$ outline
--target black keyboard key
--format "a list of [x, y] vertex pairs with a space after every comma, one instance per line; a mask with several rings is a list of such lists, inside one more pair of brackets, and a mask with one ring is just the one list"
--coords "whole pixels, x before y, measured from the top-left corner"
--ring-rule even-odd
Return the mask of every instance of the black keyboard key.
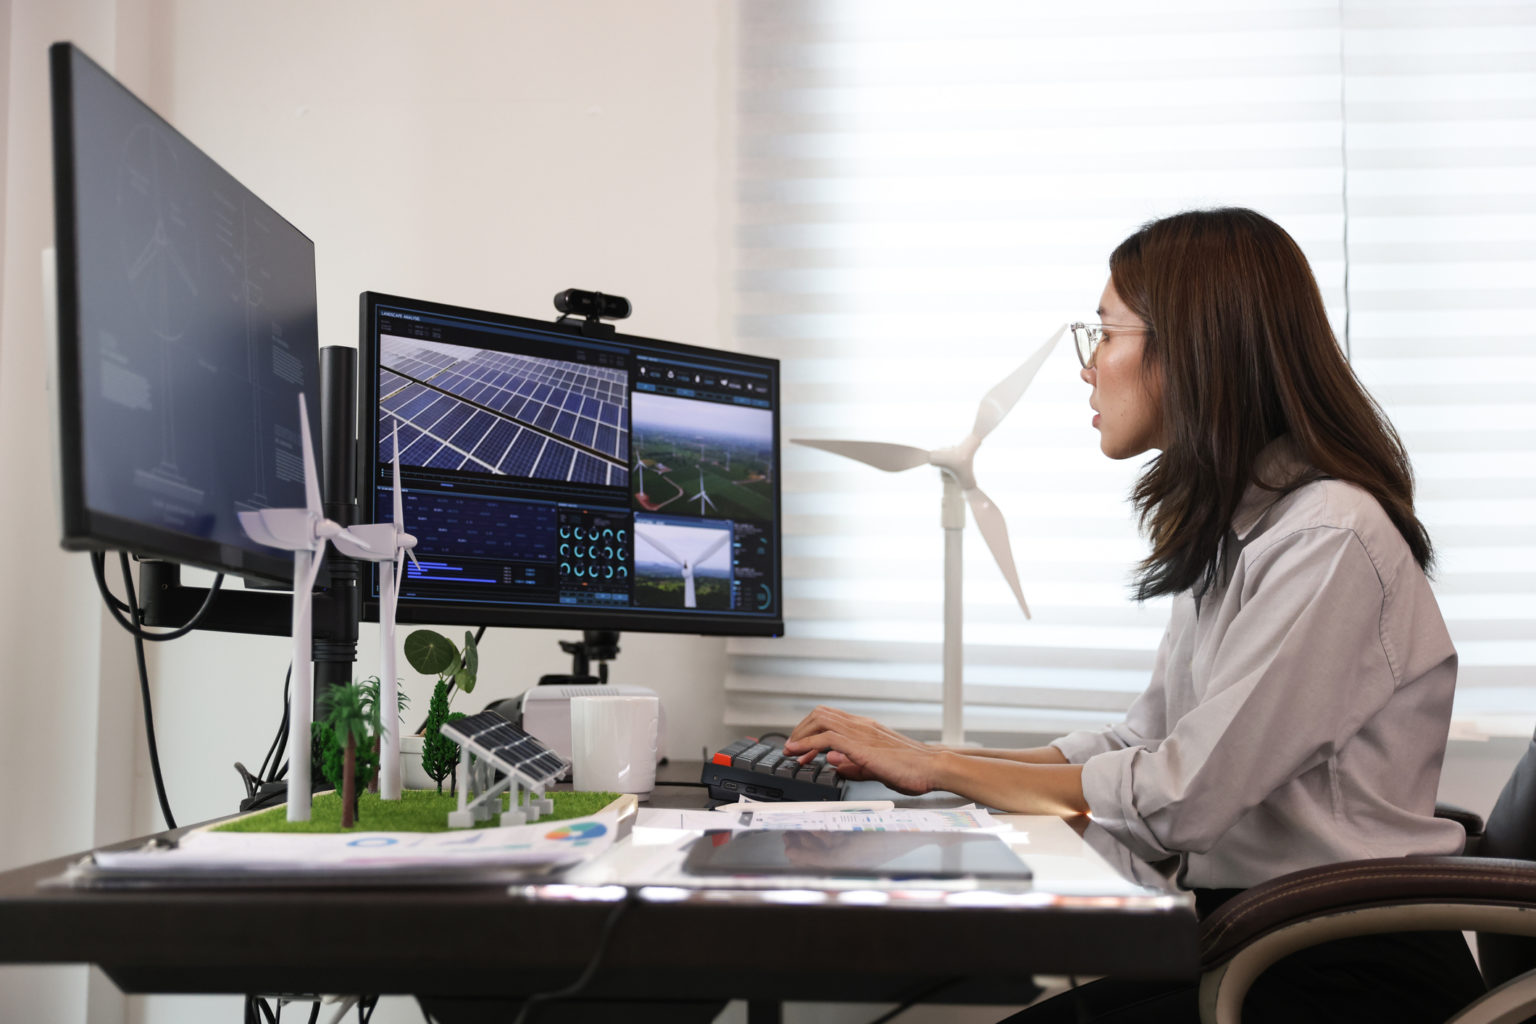
[[732, 766], [746, 770], [751, 770], [752, 765], [762, 756], [771, 749], [767, 744], [756, 743], [732, 758]]

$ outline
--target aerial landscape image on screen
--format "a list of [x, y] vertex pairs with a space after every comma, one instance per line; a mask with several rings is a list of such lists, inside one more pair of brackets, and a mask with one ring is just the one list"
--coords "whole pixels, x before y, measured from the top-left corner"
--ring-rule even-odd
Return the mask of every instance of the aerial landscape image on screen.
[[635, 392], [633, 397], [630, 478], [631, 498], [638, 511], [727, 519], [772, 520], [773, 514], [771, 463], [773, 448], [773, 419], [769, 410]]

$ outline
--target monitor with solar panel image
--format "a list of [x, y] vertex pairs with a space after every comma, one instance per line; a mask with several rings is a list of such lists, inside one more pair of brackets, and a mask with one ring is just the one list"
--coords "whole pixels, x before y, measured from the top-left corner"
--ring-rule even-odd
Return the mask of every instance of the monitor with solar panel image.
[[[387, 519], [393, 506], [391, 476], [398, 430], [403, 515], [419, 544], [399, 583], [397, 621], [775, 636], [781, 629], [777, 476], [778, 363], [770, 359], [624, 334], [603, 325], [529, 318], [371, 292], [362, 295], [359, 382], [364, 516]], [[373, 577], [364, 596], [363, 617], [378, 615], [379, 585]]]
[[774, 448], [773, 419], [770, 410], [638, 392], [633, 395], [630, 487], [635, 508], [644, 512], [766, 522], [774, 517], [772, 461]]

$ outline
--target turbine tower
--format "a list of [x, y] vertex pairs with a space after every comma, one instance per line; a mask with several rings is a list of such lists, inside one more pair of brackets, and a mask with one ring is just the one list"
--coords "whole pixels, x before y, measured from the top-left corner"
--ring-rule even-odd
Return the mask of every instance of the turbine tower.
[[699, 492], [695, 495], [685, 499], [690, 502], [696, 498], [700, 501], [699, 515], [702, 516], [706, 515], [705, 508], [706, 502], [711, 510], [717, 508], [707, 494], [702, 475], [702, 467], [699, 468]]

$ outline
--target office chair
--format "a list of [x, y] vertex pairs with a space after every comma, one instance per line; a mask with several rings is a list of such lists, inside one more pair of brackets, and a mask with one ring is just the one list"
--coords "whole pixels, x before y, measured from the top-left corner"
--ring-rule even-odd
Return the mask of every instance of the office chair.
[[1296, 951], [1333, 940], [1367, 934], [1435, 930], [1474, 931], [1487, 993], [1454, 1016], [1454, 1024], [1512, 1024], [1536, 1013], [1536, 740], [1534, 736], [1502, 791], [1486, 823], [1470, 812], [1445, 806], [1436, 812], [1462, 823], [1470, 839], [1461, 856], [1387, 858], [1347, 862], [1303, 870], [1257, 885], [1227, 902], [1202, 923], [1200, 1004], [1202, 1024], [1237, 1024], [1245, 997], [1253, 982], [1274, 963]]

